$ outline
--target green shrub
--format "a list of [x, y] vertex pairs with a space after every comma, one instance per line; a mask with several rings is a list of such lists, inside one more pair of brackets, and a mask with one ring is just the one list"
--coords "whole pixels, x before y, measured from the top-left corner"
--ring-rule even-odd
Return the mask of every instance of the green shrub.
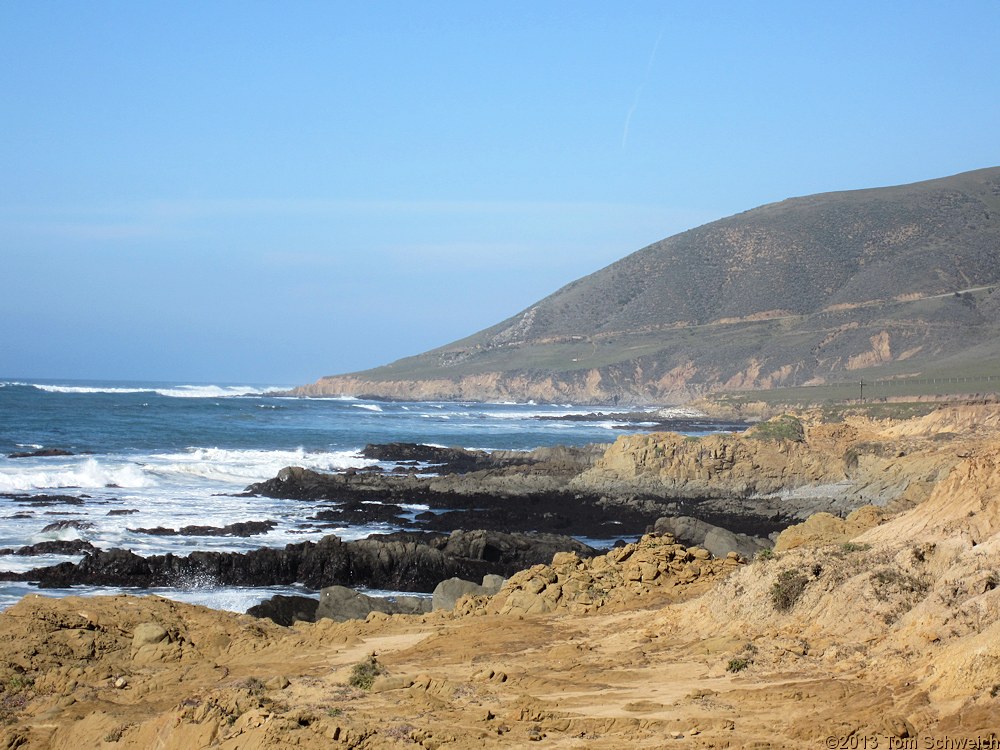
[[386, 672], [385, 668], [378, 662], [373, 652], [365, 661], [355, 664], [348, 682], [352, 686], [360, 689], [367, 690], [371, 689], [376, 677]]
[[774, 441], [785, 440], [795, 442], [803, 442], [805, 438], [805, 431], [802, 422], [795, 416], [784, 414], [764, 422], [759, 423], [748, 431], [748, 437], [761, 440]]
[[780, 573], [772, 587], [771, 592], [772, 603], [777, 610], [786, 611], [792, 608], [805, 589], [809, 579], [799, 571], [787, 570]]
[[846, 542], [841, 545], [841, 552], [848, 553], [870, 550], [870, 544], [861, 544], [850, 542]]
[[729, 662], [726, 668], [727, 672], [736, 673], [746, 670], [751, 663], [750, 658], [740, 657], [733, 657]]
[[119, 742], [126, 731], [136, 725], [132, 723], [125, 723], [117, 726], [104, 736], [103, 741], [107, 743], [115, 743]]
[[258, 696], [263, 695], [266, 691], [266, 685], [260, 678], [254, 677], [248, 677], [236, 686], [248, 691], [251, 696]]

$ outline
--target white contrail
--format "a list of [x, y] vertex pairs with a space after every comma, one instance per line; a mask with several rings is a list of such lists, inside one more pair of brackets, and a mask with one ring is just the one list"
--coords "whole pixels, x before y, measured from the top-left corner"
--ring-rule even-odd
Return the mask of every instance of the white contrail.
[[643, 90], [649, 78], [652, 67], [654, 63], [658, 48], [662, 39], [663, 31], [661, 31], [657, 38], [647, 62], [647, 64], [643, 78], [636, 91], [632, 104], [627, 113], [624, 124], [622, 139], [622, 151], [626, 147], [630, 123], [630, 121], [637, 106]]

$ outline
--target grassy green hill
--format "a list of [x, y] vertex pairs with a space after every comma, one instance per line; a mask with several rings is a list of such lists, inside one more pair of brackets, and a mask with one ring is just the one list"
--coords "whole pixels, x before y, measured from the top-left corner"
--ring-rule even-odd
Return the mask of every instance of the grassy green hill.
[[511, 318], [453, 344], [365, 372], [325, 378], [298, 391], [315, 395], [349, 394], [399, 398], [557, 398], [597, 402], [619, 397], [626, 400], [671, 402], [714, 391], [918, 375], [928, 370], [1000, 372], [1000, 167], [910, 185], [814, 195], [766, 205], [662, 240], [572, 283]]

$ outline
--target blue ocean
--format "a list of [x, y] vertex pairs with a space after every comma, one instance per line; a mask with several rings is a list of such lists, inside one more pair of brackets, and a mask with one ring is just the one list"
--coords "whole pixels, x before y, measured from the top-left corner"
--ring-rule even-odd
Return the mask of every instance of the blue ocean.
[[[0, 549], [13, 549], [48, 540], [81, 538], [103, 549], [122, 547], [141, 555], [172, 553], [182, 555], [198, 549], [241, 551], [318, 539], [332, 532], [346, 540], [397, 529], [383, 524], [332, 528], [307, 520], [316, 510], [302, 501], [236, 496], [252, 483], [273, 477], [282, 467], [294, 465], [326, 472], [373, 465], [357, 453], [367, 444], [400, 441], [492, 450], [612, 442], [619, 433], [633, 430], [611, 421], [573, 421], [571, 416], [614, 409], [557, 404], [378, 402], [350, 398], [306, 399], [271, 395], [286, 388], [279, 384], [258, 386], [158, 383], [55, 381], [0, 379]], [[192, 581], [177, 589], [140, 591], [239, 612], [276, 593], [303, 593], [292, 588], [242, 589], [219, 587], [211, 581]], [[250, 520], [277, 522], [268, 533], [249, 537], [158, 536], [131, 531], [140, 528], [225, 525]], [[22, 556], [0, 555], [0, 570], [19, 571], [82, 558], [62, 555]], [[0, 583], [0, 609], [35, 590], [29, 583]], [[121, 589], [44, 590], [44, 595], [119, 593]], [[29, 455], [54, 449], [72, 454], [52, 456]], [[426, 508], [414, 504], [414, 514]]]

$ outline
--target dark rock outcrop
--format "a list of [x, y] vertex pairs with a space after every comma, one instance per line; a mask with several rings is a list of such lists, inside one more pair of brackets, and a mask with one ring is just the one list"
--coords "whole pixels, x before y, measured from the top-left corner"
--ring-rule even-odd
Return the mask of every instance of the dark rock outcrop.
[[315, 622], [316, 618], [316, 611], [320, 601], [315, 598], [302, 596], [276, 595], [248, 609], [246, 613], [259, 618], [268, 618], [277, 624], [288, 627], [298, 621]]
[[33, 556], [49, 554], [75, 555], [93, 551], [97, 549], [94, 545], [84, 540], [74, 539], [76, 540], [59, 540], [45, 541], [31, 545], [23, 546], [16, 549], [0, 549], [0, 555]]
[[561, 542], [551, 535], [507, 534], [459, 531], [449, 536], [395, 534], [345, 542], [332, 534], [318, 541], [287, 545], [284, 549], [264, 548], [244, 553], [197, 551], [183, 557], [168, 554], [144, 558], [122, 549], [90, 551], [78, 564], [66, 563], [21, 573], [0, 572], [0, 579], [36, 581], [44, 588], [81, 584], [108, 586], [183, 586], [190, 582], [209, 580], [221, 585], [256, 586], [302, 584], [315, 590], [331, 585], [360, 586], [401, 591], [431, 592], [440, 581], [453, 577], [477, 580], [490, 573], [508, 576], [517, 570], [551, 560], [553, 549], [573, 551], [582, 556], [591, 556], [597, 551], [566, 536]]
[[54, 522], [43, 527], [42, 533], [46, 533], [56, 531], [61, 531], [69, 529], [80, 530], [85, 530], [92, 529], [95, 525], [91, 522], [78, 519], [71, 519], [69, 520], [63, 520]]
[[226, 536], [247, 537], [267, 533], [277, 525], [277, 521], [269, 520], [263, 521], [250, 521], [233, 523], [222, 527], [191, 525], [183, 527], [178, 530], [162, 527], [127, 529], [131, 532], [160, 536]]
[[32, 451], [23, 451], [10, 453], [7, 457], [13, 459], [21, 458], [44, 457], [53, 457], [74, 456], [73, 452], [64, 449], [54, 448], [45, 448]]
[[10, 493], [3, 493], [0, 497], [33, 506], [43, 506], [64, 504], [73, 505], [82, 505], [89, 496], [55, 495], [40, 494], [34, 495], [30, 495]]
[[496, 466], [488, 452], [461, 448], [433, 446], [424, 444], [394, 442], [385, 444], [369, 444], [360, 452], [363, 457], [374, 460], [390, 462], [416, 462], [434, 465], [423, 470], [428, 472], [462, 474]]
[[[553, 474], [542, 468], [527, 470], [523, 467], [433, 477], [325, 474], [298, 467], [285, 467], [275, 478], [247, 487], [248, 494], [314, 501], [326, 500], [336, 504], [318, 511], [312, 519], [336, 522], [356, 522], [385, 521], [414, 529], [445, 533], [458, 528], [524, 532], [571, 533], [596, 539], [638, 535], [658, 518], [673, 512], [668, 501], [657, 497], [629, 498], [609, 507], [603, 493], [568, 489], [568, 483], [580, 469], [566, 470]], [[427, 505], [430, 510], [417, 515], [411, 520], [400, 515], [402, 503]]]

